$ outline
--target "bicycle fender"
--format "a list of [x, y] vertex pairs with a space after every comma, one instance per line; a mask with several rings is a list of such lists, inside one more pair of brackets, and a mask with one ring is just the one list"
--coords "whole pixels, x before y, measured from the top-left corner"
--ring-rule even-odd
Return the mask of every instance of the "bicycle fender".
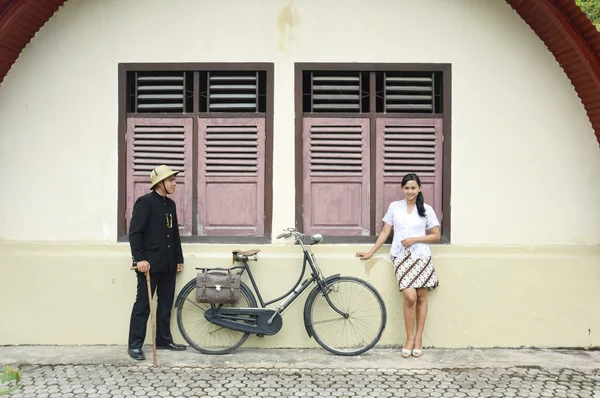
[[191, 280], [180, 290], [180, 291], [176, 299], [174, 306], [174, 308], [178, 308], [178, 307], [182, 302], [184, 299], [184, 293], [188, 294], [187, 293], [188, 289], [191, 289], [190, 285], [194, 287], [196, 286], [196, 278], [195, 278]]
[[[311, 291], [307, 297], [305, 304], [304, 311], [304, 322], [306, 331], [309, 337], [312, 338], [311, 328], [309, 325], [309, 312], [310, 310], [308, 305], [312, 300], [313, 296], [317, 294], [320, 290], [318, 283]], [[340, 274], [335, 274], [325, 278], [324, 282], [328, 283], [329, 282], [340, 277]]]

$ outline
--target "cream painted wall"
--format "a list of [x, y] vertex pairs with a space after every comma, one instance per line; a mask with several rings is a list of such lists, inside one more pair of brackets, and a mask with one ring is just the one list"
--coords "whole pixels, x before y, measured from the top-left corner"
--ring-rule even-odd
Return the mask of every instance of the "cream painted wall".
[[[441, 285], [428, 294], [429, 311], [424, 336], [424, 346], [441, 348], [462, 347], [600, 347], [600, 317], [597, 307], [600, 297], [598, 282], [600, 278], [600, 247], [514, 248], [451, 246], [435, 246], [433, 253]], [[0, 300], [3, 304], [0, 345], [45, 344], [57, 345], [106, 344], [126, 345], [130, 313], [135, 297], [135, 276], [129, 268], [129, 249], [127, 244], [41, 244], [0, 242], [2, 257], [0, 265]], [[372, 260], [364, 262], [355, 258], [353, 247], [315, 246], [315, 255], [325, 276], [337, 273], [363, 278], [373, 284], [381, 294], [387, 306], [388, 323], [378, 347], [401, 346], [405, 338], [402, 310], [402, 294], [398, 291], [384, 250]], [[301, 268], [301, 256], [297, 247], [268, 246], [258, 254], [258, 263], [249, 263], [265, 299], [272, 299], [286, 292], [296, 280]], [[277, 334], [260, 339], [252, 335], [243, 347], [317, 347], [317, 343], [305, 333], [302, 314], [305, 294], [284, 313], [282, 330]], [[205, 266], [227, 267], [231, 260], [230, 245], [197, 245], [186, 250], [186, 268], [177, 278], [176, 292], [195, 276], [194, 267]], [[184, 343], [176, 325], [176, 310], [172, 312], [171, 329], [176, 342]], [[151, 344], [151, 329], [147, 328], [147, 343]]]
[[275, 232], [294, 224], [294, 171], [288, 162], [294, 149], [293, 62], [436, 62], [453, 64], [452, 163], [452, 238], [453, 244], [600, 245], [600, 150], [583, 107], [568, 79], [545, 46], [504, 0], [239, 0], [68, 0], [25, 49], [0, 87], [0, 167], [7, 177], [0, 212], [0, 239], [10, 241], [69, 241], [112, 242], [116, 241], [117, 197], [117, 66], [118, 62], [275, 62], [275, 132], [273, 228]]

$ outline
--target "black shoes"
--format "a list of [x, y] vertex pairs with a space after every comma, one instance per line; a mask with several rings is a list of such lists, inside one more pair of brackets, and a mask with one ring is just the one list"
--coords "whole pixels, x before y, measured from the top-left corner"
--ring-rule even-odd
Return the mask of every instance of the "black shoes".
[[173, 343], [172, 341], [171, 343], [170, 343], [166, 345], [157, 345], [157, 349], [163, 349], [175, 351], [181, 351], [186, 350], [186, 346]]
[[143, 353], [141, 349], [128, 349], [128, 353], [133, 359], [138, 360], [143, 360], [145, 359], [145, 355]]
[[[172, 342], [166, 345], [160, 345], [162, 346], [157, 345], [157, 349], [163, 349], [175, 351], [181, 351], [186, 350], [186, 346], [177, 344], [176, 344]], [[141, 349], [128, 349], [128, 353], [130, 357], [136, 360], [144, 360], [145, 356]]]

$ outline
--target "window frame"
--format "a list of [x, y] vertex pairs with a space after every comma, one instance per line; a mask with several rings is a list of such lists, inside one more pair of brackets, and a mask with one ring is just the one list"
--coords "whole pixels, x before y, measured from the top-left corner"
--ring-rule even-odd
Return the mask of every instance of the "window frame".
[[[181, 236], [182, 243], [221, 243], [228, 244], [233, 243], [244, 244], [255, 243], [262, 244], [271, 242], [272, 230], [273, 174], [273, 126], [274, 104], [274, 63], [158, 63], [151, 62], [147, 63], [118, 63], [118, 163], [117, 242], [128, 242], [126, 219], [126, 198], [127, 188], [126, 173], [127, 147], [125, 139], [127, 131], [127, 117], [159, 118], [177, 118], [188, 117], [193, 120], [192, 149], [192, 236]], [[198, 180], [198, 118], [226, 118], [228, 117], [240, 118], [265, 117], [265, 148], [264, 205], [265, 217], [264, 232], [262, 236], [197, 236], [198, 214], [197, 186]], [[198, 72], [194, 74], [194, 87], [199, 83], [199, 72], [208, 71], [266, 71], [266, 112], [259, 113], [199, 112], [200, 94], [196, 89], [194, 93], [192, 113], [127, 113], [127, 73], [138, 71], [175, 71]]]
[[[295, 221], [297, 230], [303, 230], [303, 146], [302, 134], [304, 117], [332, 118], [347, 117], [368, 117], [375, 121], [377, 116], [388, 118], [442, 118], [442, 123], [444, 135], [443, 146], [442, 173], [442, 211], [443, 215], [440, 244], [447, 244], [451, 243], [451, 217], [450, 206], [451, 178], [451, 125], [452, 105], [451, 101], [452, 65], [448, 63], [309, 63], [302, 62], [294, 64], [295, 128], [295, 207]], [[304, 71], [332, 71], [403, 72], [442, 72], [442, 100], [443, 113], [376, 113], [376, 95], [370, 95], [369, 113], [327, 113], [323, 112], [303, 113], [303, 75]], [[374, 243], [377, 239], [379, 232], [374, 230], [376, 219], [376, 156], [371, 156], [370, 161], [371, 172], [370, 183], [370, 229], [374, 235], [366, 236], [326, 236], [326, 241], [332, 243]], [[370, 144], [373, 149], [376, 145], [376, 123], [370, 123]], [[375, 73], [370, 73], [370, 93], [376, 93]]]

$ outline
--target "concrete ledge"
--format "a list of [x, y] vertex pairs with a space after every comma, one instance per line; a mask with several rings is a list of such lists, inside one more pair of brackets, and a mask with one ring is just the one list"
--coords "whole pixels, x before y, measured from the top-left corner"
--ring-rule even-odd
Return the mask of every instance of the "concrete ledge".
[[[460, 349], [444, 350], [438, 349], [424, 350], [424, 355], [419, 358], [402, 358], [398, 349], [373, 349], [360, 356], [352, 357], [336, 356], [320, 349], [263, 349], [241, 348], [231, 354], [215, 356], [204, 355], [189, 347], [185, 352], [158, 351], [158, 365], [163, 368], [180, 367], [188, 367], [263, 368], [350, 369], [432, 369], [533, 367], [550, 368], [570, 368], [585, 371], [600, 369], [600, 351], [580, 350], [520, 349]], [[77, 365], [152, 366], [152, 346], [144, 346], [146, 361], [135, 361], [128, 356], [126, 346], [2, 346], [0, 350], [0, 366], [9, 365]]]

